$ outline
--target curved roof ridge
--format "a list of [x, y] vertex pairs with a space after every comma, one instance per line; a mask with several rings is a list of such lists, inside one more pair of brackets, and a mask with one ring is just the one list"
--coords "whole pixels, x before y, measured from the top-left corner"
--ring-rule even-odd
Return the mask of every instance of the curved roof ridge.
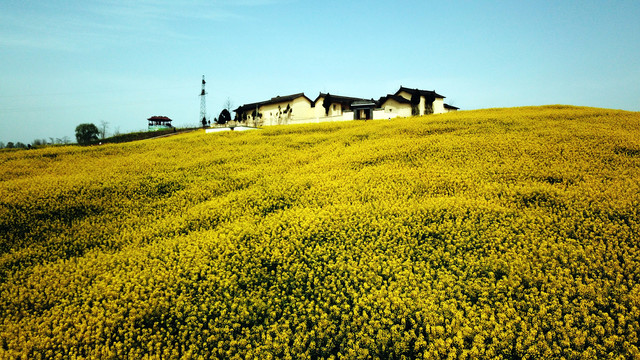
[[400, 88], [395, 94], [396, 95], [403, 91], [407, 92], [412, 95], [417, 93], [421, 96], [434, 96], [438, 98], [445, 98], [445, 96], [439, 94], [434, 90], [423, 90], [415, 88], [416, 89], [409, 88], [402, 86]]

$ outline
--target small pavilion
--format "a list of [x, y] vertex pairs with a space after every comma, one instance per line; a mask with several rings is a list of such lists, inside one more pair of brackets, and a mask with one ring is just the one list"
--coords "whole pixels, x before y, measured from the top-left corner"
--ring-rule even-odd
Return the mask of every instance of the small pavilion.
[[148, 119], [148, 129], [151, 130], [157, 130], [170, 129], [172, 128], [171, 121], [173, 120], [165, 116], [153, 116], [149, 118]]

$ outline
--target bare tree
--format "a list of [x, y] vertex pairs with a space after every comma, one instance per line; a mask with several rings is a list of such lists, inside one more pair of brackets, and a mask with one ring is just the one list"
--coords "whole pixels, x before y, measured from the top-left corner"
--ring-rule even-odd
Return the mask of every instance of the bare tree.
[[105, 121], [106, 120], [101, 120], [100, 123], [99, 131], [100, 137], [103, 141], [104, 140], [106, 136], [106, 132], [108, 128], [109, 122]]
[[230, 98], [227, 98], [224, 104], [224, 108], [230, 113], [232, 112], [233, 103]]

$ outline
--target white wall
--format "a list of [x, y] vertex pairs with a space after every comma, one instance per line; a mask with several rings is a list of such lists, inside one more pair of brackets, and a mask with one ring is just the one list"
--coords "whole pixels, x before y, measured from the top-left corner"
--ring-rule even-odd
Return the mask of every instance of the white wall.
[[[313, 108], [315, 117], [321, 118], [327, 116], [329, 117], [340, 116], [343, 114], [342, 105], [338, 103], [331, 104], [327, 115], [326, 109], [323, 107], [324, 97], [319, 97], [316, 102], [315, 108]], [[349, 110], [345, 109], [345, 112]]]
[[343, 114], [343, 121], [347, 121], [354, 120], [354, 112], [350, 110], [349, 111], [345, 111]]
[[390, 119], [398, 117], [398, 114], [394, 112], [386, 111], [383, 109], [378, 109], [373, 111], [373, 115], [372, 115], [374, 120], [385, 119]]
[[433, 108], [434, 114], [441, 114], [446, 112], [444, 106], [444, 99], [442, 98], [436, 98], [434, 102], [433, 103]]
[[388, 115], [381, 118], [396, 117], [407, 117], [411, 116], [411, 104], [404, 104], [400, 103], [393, 99], [389, 99], [382, 104], [382, 108]]

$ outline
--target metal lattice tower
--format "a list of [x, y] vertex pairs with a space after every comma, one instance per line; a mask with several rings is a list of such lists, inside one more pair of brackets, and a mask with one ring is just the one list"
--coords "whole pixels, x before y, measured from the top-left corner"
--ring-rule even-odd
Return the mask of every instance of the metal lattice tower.
[[206, 122], [207, 122], [206, 109], [206, 96], [207, 92], [205, 90], [205, 83], [206, 85], [204, 74], [202, 77], [202, 87], [200, 95], [201, 99], [200, 109], [200, 113], [199, 122], [203, 124], [203, 127]]

